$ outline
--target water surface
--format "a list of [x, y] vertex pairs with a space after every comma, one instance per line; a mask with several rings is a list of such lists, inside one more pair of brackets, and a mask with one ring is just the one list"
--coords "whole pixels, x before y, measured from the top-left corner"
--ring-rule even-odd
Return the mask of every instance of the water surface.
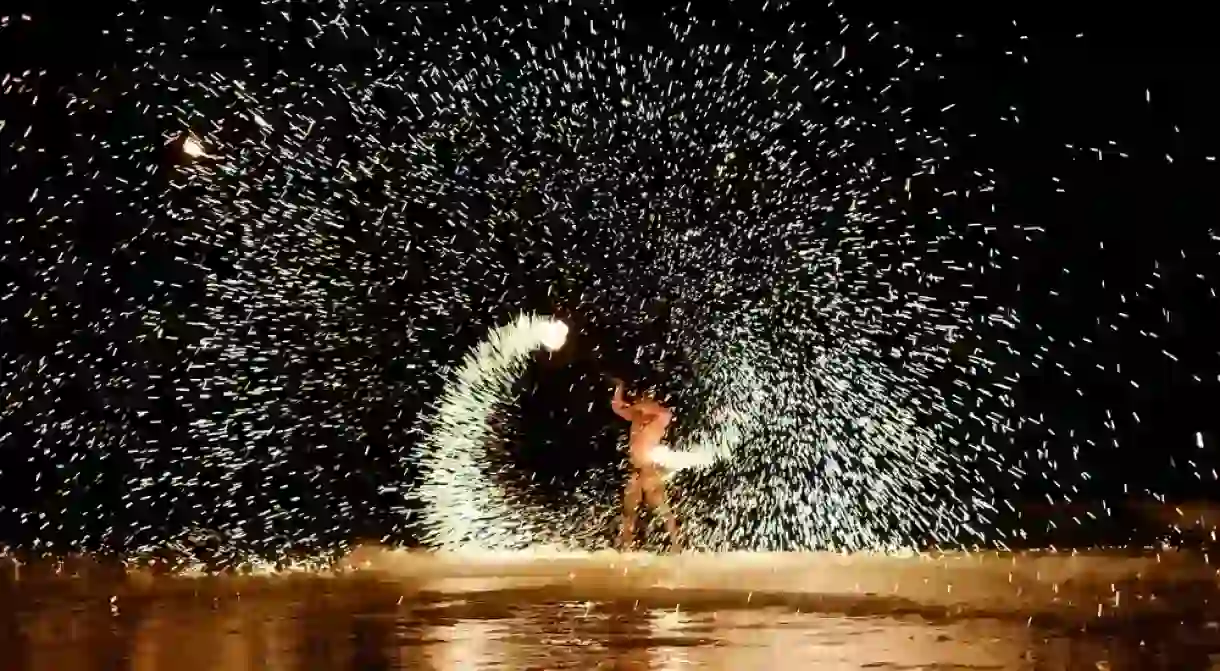
[[1095, 630], [1080, 625], [1049, 627], [1018, 618], [936, 617], [918, 613], [880, 614], [809, 613], [783, 607], [654, 607], [627, 600], [575, 601], [497, 592], [451, 596], [404, 593], [395, 583], [330, 579], [263, 585], [255, 581], [232, 584], [177, 580], [135, 593], [108, 596], [91, 590], [41, 586], [12, 593], [0, 625], [0, 669], [15, 671], [227, 671], [526, 669], [1165, 669], [1212, 669], [1220, 632], [1209, 622], [1112, 622]]

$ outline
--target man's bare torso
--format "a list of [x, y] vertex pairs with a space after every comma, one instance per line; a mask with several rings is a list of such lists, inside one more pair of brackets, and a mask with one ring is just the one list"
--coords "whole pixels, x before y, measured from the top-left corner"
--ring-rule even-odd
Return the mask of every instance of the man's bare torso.
[[619, 544], [620, 549], [629, 549], [634, 541], [634, 531], [637, 518], [636, 510], [642, 498], [663, 518], [673, 546], [679, 548], [677, 520], [665, 500], [664, 479], [653, 458], [654, 451], [659, 448], [672, 418], [672, 412], [649, 396], [628, 404], [623, 397], [623, 383], [617, 380], [611, 407], [616, 414], [631, 422], [629, 441], [629, 460], [634, 471], [628, 479], [624, 492], [624, 512]]
[[631, 424], [629, 442], [630, 461], [637, 468], [655, 468], [649, 453], [663, 441], [667, 428], [672, 419], [671, 413], [658, 403], [651, 401], [642, 401], [633, 409], [636, 411]]

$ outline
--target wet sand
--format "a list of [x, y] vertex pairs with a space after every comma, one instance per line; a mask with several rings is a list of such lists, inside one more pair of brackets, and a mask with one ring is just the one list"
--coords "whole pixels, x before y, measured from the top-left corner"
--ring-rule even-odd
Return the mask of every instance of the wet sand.
[[1220, 609], [1215, 608], [1216, 573], [1203, 559], [1173, 553], [1140, 557], [988, 554], [898, 557], [821, 555], [697, 555], [676, 556], [545, 553], [441, 555], [363, 548], [352, 553], [335, 572], [300, 571], [273, 575], [219, 576], [159, 575], [144, 569], [116, 574], [84, 560], [57, 572], [46, 567], [10, 567], [0, 579], [0, 671], [111, 670], [498, 669], [1220, 669]]

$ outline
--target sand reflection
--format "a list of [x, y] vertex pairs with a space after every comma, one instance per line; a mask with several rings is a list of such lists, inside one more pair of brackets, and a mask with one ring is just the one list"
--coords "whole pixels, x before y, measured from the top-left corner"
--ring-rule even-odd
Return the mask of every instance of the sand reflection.
[[298, 668], [301, 634], [297, 629], [294, 604], [283, 600], [266, 601], [255, 599], [216, 599], [210, 604], [172, 602], [147, 604], [134, 626], [128, 659], [130, 671], [162, 671], [175, 668], [181, 671], [246, 670], [290, 671]]
[[[1154, 633], [1143, 626], [1092, 638], [1077, 631], [1051, 633], [1017, 618], [934, 618], [926, 615], [801, 613], [794, 608], [690, 607], [680, 604], [660, 608], [629, 598], [576, 601], [559, 592], [469, 593], [443, 598], [412, 593], [401, 583], [337, 578], [288, 581], [271, 578], [231, 581], [169, 579], [136, 591], [112, 595], [56, 585], [23, 586], [0, 596], [12, 607], [0, 611], [1, 670], [6, 671], [286, 671], [360, 669], [369, 671], [499, 669], [729, 670], [779, 668], [855, 669], [864, 668], [1110, 669], [1143, 668], [1149, 660], [1167, 669], [1211, 669], [1209, 654], [1220, 651], [1220, 629], [1203, 622], [1194, 629]], [[1189, 638], [1189, 645], [1172, 643], [1169, 635]]]
[[748, 668], [792, 668], [853, 669], [892, 665], [917, 668], [944, 665], [968, 668], [1016, 669], [1027, 667], [1034, 658], [1030, 650], [1036, 647], [1023, 623], [976, 621], [937, 625], [917, 619], [855, 618], [766, 611], [731, 611], [691, 614], [680, 609], [643, 611], [610, 607], [600, 612], [594, 606], [577, 613], [578, 603], [535, 609], [510, 620], [496, 622], [460, 621], [428, 629], [427, 668], [442, 671], [456, 669], [597, 668], [627, 671], [692, 669], [729, 670]]

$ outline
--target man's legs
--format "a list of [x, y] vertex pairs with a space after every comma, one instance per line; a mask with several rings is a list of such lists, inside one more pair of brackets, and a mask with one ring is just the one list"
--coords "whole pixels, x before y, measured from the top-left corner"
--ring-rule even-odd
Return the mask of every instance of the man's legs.
[[663, 520], [670, 539], [671, 548], [676, 551], [681, 551], [681, 544], [678, 535], [679, 531], [675, 516], [667, 503], [664, 487], [664, 482], [659, 473], [655, 472], [646, 477], [642, 485], [645, 500], [648, 504]]
[[619, 541], [619, 551], [628, 551], [634, 542], [634, 533], [638, 507], [641, 501], [641, 478], [639, 473], [633, 472], [630, 477], [624, 491], [622, 518]]

